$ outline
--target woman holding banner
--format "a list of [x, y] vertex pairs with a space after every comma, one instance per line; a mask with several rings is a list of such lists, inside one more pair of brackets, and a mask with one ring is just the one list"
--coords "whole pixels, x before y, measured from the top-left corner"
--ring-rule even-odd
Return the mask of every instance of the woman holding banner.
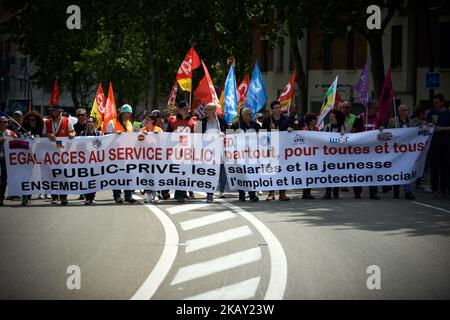
[[[305, 125], [303, 128], [304, 131], [319, 131], [319, 129], [317, 126], [317, 114], [313, 113], [309, 113], [305, 115]], [[303, 189], [302, 199], [307, 200], [312, 200], [316, 198], [311, 194], [311, 188], [305, 188], [307, 189]]]
[[[149, 133], [153, 133], [155, 134], [163, 132], [163, 130], [161, 127], [161, 122], [162, 116], [160, 110], [153, 110], [150, 115], [146, 115], [143, 121], [143, 127], [141, 130], [142, 133], [146, 135]], [[148, 203], [159, 203], [161, 195], [159, 191], [145, 190], [145, 192], [147, 195], [145, 202]]]
[[[86, 121], [86, 129], [82, 131], [81, 130], [80, 136], [100, 136], [102, 135], [100, 131], [96, 129], [97, 125], [97, 120], [94, 116], [89, 116]], [[93, 193], [89, 193], [84, 195], [85, 203], [85, 205], [91, 205], [95, 204], [95, 201], [94, 201], [96, 193], [94, 191]]]
[[[330, 111], [330, 123], [325, 126], [321, 131], [328, 132], [334, 132], [339, 133], [343, 136], [346, 132], [345, 119], [345, 115], [339, 110], [334, 109]], [[340, 187], [327, 187], [325, 193], [321, 199], [330, 200], [331, 198], [331, 192], [333, 192], [333, 199], [339, 199], [339, 191]]]

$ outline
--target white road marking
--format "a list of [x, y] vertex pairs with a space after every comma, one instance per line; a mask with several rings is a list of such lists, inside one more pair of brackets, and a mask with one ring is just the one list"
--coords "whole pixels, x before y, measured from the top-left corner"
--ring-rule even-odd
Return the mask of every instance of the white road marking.
[[[150, 211], [154, 213], [161, 222], [165, 231], [165, 245], [162, 253], [157, 263], [152, 271], [144, 282], [134, 295], [131, 298], [131, 300], [150, 300], [169, 272], [176, 257], [178, 249], [179, 237], [176, 227], [170, 218], [159, 208], [153, 205], [145, 205]], [[135, 196], [135, 198], [142, 199], [141, 197]]]
[[279, 300], [283, 299], [287, 283], [287, 260], [282, 246], [274, 234], [258, 219], [243, 209], [233, 204], [227, 202], [221, 199], [217, 200], [225, 206], [239, 214], [253, 225], [263, 237], [267, 244], [270, 256], [271, 268], [270, 278], [267, 290], [264, 299], [269, 300]]
[[424, 206], [430, 208], [434, 209], [448, 213], [450, 213], [450, 211], [442, 208], [427, 204], [415, 201], [413, 201], [413, 203]]
[[192, 219], [181, 222], [180, 223], [181, 228], [186, 231], [215, 223], [226, 220], [236, 217], [236, 216], [233, 212], [229, 211], [225, 211], [214, 214], [212, 214], [199, 218]]
[[180, 268], [172, 282], [171, 285], [175, 285], [184, 282], [199, 278], [223, 271], [254, 262], [261, 259], [261, 249], [258, 247], [225, 256], [199, 263]]
[[230, 241], [248, 236], [252, 234], [251, 229], [247, 226], [243, 226], [237, 228], [231, 229], [221, 232], [194, 239], [186, 241], [186, 253], [187, 253], [214, 246], [216, 245], [225, 243]]
[[249, 299], [254, 297], [260, 281], [260, 277], [256, 277], [238, 283], [223, 287], [183, 299], [186, 300], [242, 300]]
[[194, 210], [202, 208], [211, 204], [207, 203], [195, 203], [193, 204], [188, 204], [180, 205], [168, 208], [167, 211], [172, 215], [185, 212]]

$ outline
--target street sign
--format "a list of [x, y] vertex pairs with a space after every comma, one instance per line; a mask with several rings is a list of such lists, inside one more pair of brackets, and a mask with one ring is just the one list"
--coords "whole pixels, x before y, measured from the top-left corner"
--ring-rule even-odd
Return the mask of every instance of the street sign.
[[436, 89], [440, 88], [440, 73], [438, 72], [427, 72], [426, 77], [426, 88], [429, 89]]

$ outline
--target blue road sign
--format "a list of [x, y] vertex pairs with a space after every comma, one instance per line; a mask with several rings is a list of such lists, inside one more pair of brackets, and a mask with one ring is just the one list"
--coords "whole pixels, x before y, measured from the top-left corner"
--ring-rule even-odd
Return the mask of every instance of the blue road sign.
[[440, 88], [440, 73], [438, 72], [428, 72], [426, 75], [426, 88], [429, 89], [435, 89]]

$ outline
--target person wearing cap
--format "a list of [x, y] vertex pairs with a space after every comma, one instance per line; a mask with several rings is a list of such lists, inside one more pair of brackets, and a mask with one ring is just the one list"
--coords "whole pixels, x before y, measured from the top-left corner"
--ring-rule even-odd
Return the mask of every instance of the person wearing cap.
[[131, 106], [127, 104], [125, 104], [121, 107], [120, 112], [117, 116], [117, 118], [113, 119], [109, 122], [107, 126], [106, 133], [115, 133], [119, 134], [124, 133], [130, 133], [135, 131], [135, 129], [131, 120], [132, 120], [132, 115], [133, 111]]
[[[52, 105], [49, 119], [45, 123], [43, 130], [43, 136], [47, 137], [52, 141], [56, 141], [56, 137], [67, 137], [71, 139], [75, 137], [75, 132], [72, 125], [67, 117], [61, 115], [62, 110], [59, 105]], [[58, 204], [58, 198], [60, 201], [61, 205], [68, 205], [67, 195], [54, 195], [54, 194], [50, 196], [52, 199], [51, 204], [54, 205]]]
[[[182, 101], [178, 103], [176, 110], [176, 116], [169, 116], [168, 123], [167, 132], [178, 132], [191, 133], [195, 132], [195, 128], [197, 120], [189, 111], [189, 105], [186, 101]], [[178, 202], [183, 203], [188, 196], [186, 191], [175, 190], [175, 198]], [[167, 200], [170, 196], [166, 189], [163, 193], [163, 198]], [[191, 198], [194, 194], [190, 192]]]
[[13, 131], [18, 135], [19, 135], [26, 132], [25, 131], [22, 127], [23, 118], [23, 114], [22, 111], [18, 110], [15, 110], [12, 117], [9, 122], [8, 127], [9, 130]]
[[16, 137], [16, 133], [13, 131], [7, 128], [8, 124], [8, 119], [4, 116], [0, 116], [0, 168], [1, 172], [0, 183], [0, 206], [3, 206], [4, 204], [5, 195], [7, 183], [7, 177], [6, 162], [4, 146], [7, 137]]
[[[131, 133], [135, 131], [132, 121], [132, 113], [133, 111], [131, 105], [125, 104], [121, 107], [120, 112], [117, 116], [117, 118], [113, 119], [108, 123], [106, 131], [107, 134], [114, 133], [118, 134], [127, 133]], [[125, 197], [125, 202], [131, 203], [135, 203], [137, 201], [132, 198], [132, 194], [133, 190], [123, 190]], [[115, 203], [123, 203], [124, 200], [121, 197], [122, 190], [113, 190], [113, 195]]]
[[167, 132], [187, 132], [192, 133], [194, 132], [197, 121], [196, 117], [193, 117], [189, 110], [189, 105], [186, 101], [182, 101], [178, 103], [175, 116], [170, 116], [168, 120], [168, 125]]

